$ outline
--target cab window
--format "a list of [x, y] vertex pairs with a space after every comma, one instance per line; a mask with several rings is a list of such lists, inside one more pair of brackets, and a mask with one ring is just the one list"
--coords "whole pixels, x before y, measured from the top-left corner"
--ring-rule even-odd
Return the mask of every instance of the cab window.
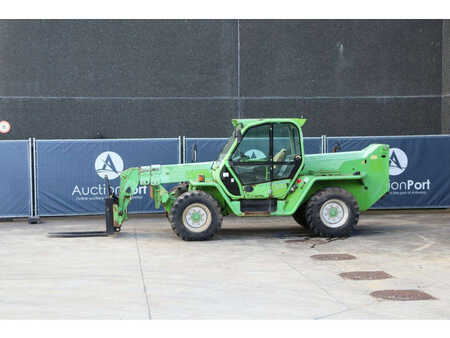
[[298, 158], [296, 159], [301, 154], [300, 137], [298, 129], [296, 126], [290, 123], [275, 123], [257, 126], [248, 129], [240, 143], [231, 156], [231, 161], [233, 169], [243, 185], [246, 185], [290, 178], [299, 165]]
[[246, 132], [244, 137], [237, 148], [235, 150], [232, 156], [232, 162], [245, 162], [266, 161], [270, 161], [270, 125], [264, 125], [251, 128]]
[[261, 183], [270, 181], [271, 154], [270, 153], [270, 131], [271, 125], [268, 124], [250, 128], [245, 134], [242, 140], [231, 156], [232, 166], [243, 185]]
[[279, 124], [274, 124], [273, 129], [273, 147], [274, 151], [273, 160], [273, 179], [277, 180], [289, 178], [293, 172], [292, 172], [295, 168], [295, 157], [300, 154], [300, 139], [298, 129], [293, 125], [289, 123], [283, 123]]

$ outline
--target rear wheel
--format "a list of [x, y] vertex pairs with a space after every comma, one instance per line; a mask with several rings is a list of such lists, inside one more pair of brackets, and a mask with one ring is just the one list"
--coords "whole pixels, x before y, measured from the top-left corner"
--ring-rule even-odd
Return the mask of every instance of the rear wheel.
[[307, 203], [303, 203], [297, 210], [293, 215], [294, 220], [300, 225], [304, 228], [309, 230], [310, 228], [310, 227], [307, 222], [306, 215], [306, 207]]
[[222, 216], [220, 208], [216, 200], [208, 194], [202, 191], [190, 191], [184, 193], [177, 198], [172, 207], [169, 217], [173, 231], [181, 238], [188, 241], [195, 240], [207, 240], [213, 237], [216, 232], [220, 229], [222, 222]]
[[357, 203], [352, 194], [341, 188], [333, 188], [320, 189], [309, 201], [306, 206], [306, 221], [315, 234], [325, 237], [342, 237], [349, 236], [354, 229], [359, 219], [359, 208]]

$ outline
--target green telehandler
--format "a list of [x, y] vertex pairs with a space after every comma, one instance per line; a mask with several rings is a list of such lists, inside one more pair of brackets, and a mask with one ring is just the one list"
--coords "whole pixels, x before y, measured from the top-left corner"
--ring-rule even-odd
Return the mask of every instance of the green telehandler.
[[[305, 155], [301, 129], [306, 120], [298, 118], [283, 119], [271, 118], [267, 119], [236, 119], [232, 121], [234, 128], [233, 133], [215, 161], [210, 162], [169, 165], [154, 165], [125, 169], [120, 176], [120, 191], [118, 197], [112, 193], [105, 199], [107, 232], [117, 232], [128, 217], [127, 208], [138, 185], [150, 187], [150, 196], [154, 199], [156, 208], [163, 206], [173, 231], [184, 240], [209, 240], [221, 228], [223, 217], [228, 215], [245, 216], [292, 216], [298, 224], [318, 235], [328, 237], [349, 236], [358, 222], [360, 211], [364, 211], [389, 192], [389, 145], [373, 144], [359, 151]], [[168, 192], [162, 184], [179, 183]]]
[[[301, 128], [307, 120], [298, 118], [272, 118], [268, 119], [232, 119], [234, 131], [215, 161], [210, 162], [144, 166], [126, 169], [120, 175], [120, 185], [119, 196], [114, 195], [107, 181], [109, 195], [105, 200], [106, 231], [53, 233], [48, 234], [59, 237], [106, 236], [119, 232], [124, 221], [128, 219], [128, 206], [138, 185], [150, 187], [150, 196], [154, 199], [156, 208], [163, 206], [173, 231], [184, 240], [209, 240], [221, 228], [223, 217], [228, 215], [245, 216], [292, 216], [298, 224], [320, 236], [329, 237], [341, 237], [350, 235], [358, 222], [360, 211], [364, 211], [389, 192], [389, 146], [384, 144], [372, 144], [359, 151], [305, 155]], [[168, 192], [163, 185], [171, 183], [179, 183]]]

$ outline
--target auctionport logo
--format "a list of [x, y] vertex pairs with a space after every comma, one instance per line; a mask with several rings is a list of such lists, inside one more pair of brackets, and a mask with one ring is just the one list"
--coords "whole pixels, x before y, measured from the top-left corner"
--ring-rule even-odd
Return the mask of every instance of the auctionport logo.
[[405, 152], [399, 148], [390, 148], [389, 172], [391, 176], [396, 176], [402, 174], [406, 169], [408, 165], [408, 158]]
[[117, 178], [124, 169], [124, 164], [122, 158], [117, 153], [110, 151], [105, 151], [98, 156], [95, 161], [95, 169], [98, 175], [103, 179], [106, 177], [110, 180]]
[[[109, 180], [113, 180], [119, 177], [124, 168], [124, 163], [120, 155], [111, 151], [105, 151], [98, 155], [94, 163], [95, 171], [102, 180], [107, 176]], [[86, 185], [75, 185], [72, 190], [72, 197], [78, 201], [83, 201], [102, 200], [109, 194], [106, 182], [88, 186]], [[147, 186], [138, 186], [133, 193], [133, 199], [142, 200], [147, 194]], [[118, 185], [111, 184], [111, 188], [117, 196], [119, 192], [120, 186]]]
[[[432, 182], [430, 178], [425, 178], [418, 180], [408, 179], [400, 181], [391, 180], [390, 185], [391, 194], [396, 195], [421, 194], [425, 194], [430, 191]], [[389, 172], [390, 176], [396, 176], [402, 174], [407, 169], [408, 165], [408, 158], [406, 154], [402, 149], [398, 148], [390, 148]]]

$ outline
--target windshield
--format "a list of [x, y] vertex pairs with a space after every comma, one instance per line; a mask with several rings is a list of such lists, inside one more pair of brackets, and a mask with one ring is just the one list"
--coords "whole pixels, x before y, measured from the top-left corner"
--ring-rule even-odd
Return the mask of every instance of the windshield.
[[233, 144], [236, 137], [236, 129], [234, 129], [231, 136], [230, 137], [220, 153], [216, 161], [219, 162], [223, 160], [225, 156], [228, 152]]

